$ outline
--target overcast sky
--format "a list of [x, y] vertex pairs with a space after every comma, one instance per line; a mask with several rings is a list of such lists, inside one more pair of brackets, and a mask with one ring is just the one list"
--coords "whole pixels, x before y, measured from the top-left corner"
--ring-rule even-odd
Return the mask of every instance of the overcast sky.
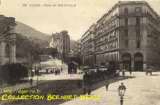
[[[116, 3], [119, 1], [117, 0], [1, 0], [0, 13], [6, 16], [8, 16], [15, 17], [17, 21], [19, 21], [28, 25], [44, 33], [50, 34], [53, 33], [58, 32], [62, 30], [68, 30], [72, 40], [73, 39], [76, 40], [80, 38], [85, 31], [89, 28], [89, 26], [95, 22], [105, 13]], [[160, 14], [160, 0], [147, 0], [148, 2], [155, 11], [159, 14]], [[69, 4], [73, 6], [61, 7], [56, 6], [46, 7], [42, 5], [46, 4], [53, 4], [57, 5], [58, 4]], [[28, 4], [26, 5], [33, 4], [41, 4], [41, 6], [39, 7], [28, 6], [26, 7], [22, 5], [24, 4]]]

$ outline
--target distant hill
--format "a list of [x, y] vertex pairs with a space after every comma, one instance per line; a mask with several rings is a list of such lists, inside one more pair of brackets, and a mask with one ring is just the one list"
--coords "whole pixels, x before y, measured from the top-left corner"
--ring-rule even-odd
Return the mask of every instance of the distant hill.
[[16, 24], [17, 24], [15, 28], [15, 32], [22, 35], [22, 36], [26, 36], [29, 40], [35, 41], [34, 42], [39, 44], [44, 47], [45, 45], [47, 47], [50, 40], [49, 40], [51, 36], [48, 35], [39, 31], [38, 31], [30, 26], [27, 25], [20, 22], [16, 22]]

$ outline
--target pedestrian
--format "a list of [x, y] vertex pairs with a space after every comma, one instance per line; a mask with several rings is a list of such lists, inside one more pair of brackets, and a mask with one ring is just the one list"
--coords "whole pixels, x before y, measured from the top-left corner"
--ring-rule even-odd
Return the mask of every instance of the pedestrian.
[[46, 71], [47, 75], [49, 72], [49, 70], [47, 68]]
[[148, 67], [147, 71], [148, 73], [146, 74], [150, 73], [148, 74], [152, 75], [152, 68], [150, 67]]
[[106, 91], [108, 91], [109, 85], [110, 84], [109, 81], [108, 81], [105, 86], [106, 87]]
[[61, 71], [62, 73], [63, 69], [61, 66]]
[[132, 74], [132, 70], [130, 68], [129, 73], [130, 71], [130, 77]]
[[83, 93], [86, 94], [86, 84], [87, 72], [85, 72], [83, 76]]
[[30, 79], [30, 84], [32, 87], [33, 81], [32, 76]]
[[86, 92], [89, 96], [91, 93], [91, 84], [92, 86], [91, 81], [91, 74], [90, 76], [88, 72], [85, 72], [84, 76], [83, 77], [83, 93], [86, 94]]
[[120, 70], [118, 68], [116, 71], [116, 76], [119, 76], [120, 74]]
[[122, 69], [122, 75], [124, 78], [125, 74], [125, 69], [126, 68]]

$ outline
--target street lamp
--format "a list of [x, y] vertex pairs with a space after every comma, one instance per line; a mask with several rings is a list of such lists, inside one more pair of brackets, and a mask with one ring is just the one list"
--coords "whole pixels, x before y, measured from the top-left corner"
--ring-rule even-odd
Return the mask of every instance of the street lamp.
[[126, 89], [126, 87], [122, 82], [121, 84], [118, 88], [118, 93], [120, 97], [120, 105], [123, 105], [123, 97], [125, 93]]
[[36, 64], [35, 69], [36, 81], [36, 86], [38, 89], [38, 66]]

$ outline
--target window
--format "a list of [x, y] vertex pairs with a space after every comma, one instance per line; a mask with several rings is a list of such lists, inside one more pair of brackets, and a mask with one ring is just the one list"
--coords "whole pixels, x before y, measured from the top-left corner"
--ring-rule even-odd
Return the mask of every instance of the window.
[[140, 48], [140, 40], [138, 40], [137, 43], [137, 48]]
[[128, 24], [128, 18], [125, 18], [125, 25], [127, 28]]
[[136, 7], [135, 10], [136, 13], [141, 13], [142, 9], [141, 7]]
[[113, 35], [115, 38], [116, 34], [116, 31], [113, 31]]
[[140, 39], [140, 18], [138, 17], [136, 17], [136, 37], [139, 41]]
[[125, 47], [128, 47], [128, 40], [125, 40]]
[[108, 45], [106, 45], [106, 49], [108, 49]]
[[137, 29], [136, 32], [136, 36], [137, 40], [140, 40], [141, 36], [140, 33], [140, 29]]
[[128, 29], [125, 29], [125, 37], [128, 37]]
[[6, 52], [6, 57], [9, 57], [10, 55], [10, 45], [8, 43], [6, 46], [6, 50], [5, 48]]
[[126, 14], [127, 16], [128, 12], [128, 8], [124, 8], [124, 14]]
[[136, 17], [136, 26], [140, 26], [140, 18], [138, 17]]

